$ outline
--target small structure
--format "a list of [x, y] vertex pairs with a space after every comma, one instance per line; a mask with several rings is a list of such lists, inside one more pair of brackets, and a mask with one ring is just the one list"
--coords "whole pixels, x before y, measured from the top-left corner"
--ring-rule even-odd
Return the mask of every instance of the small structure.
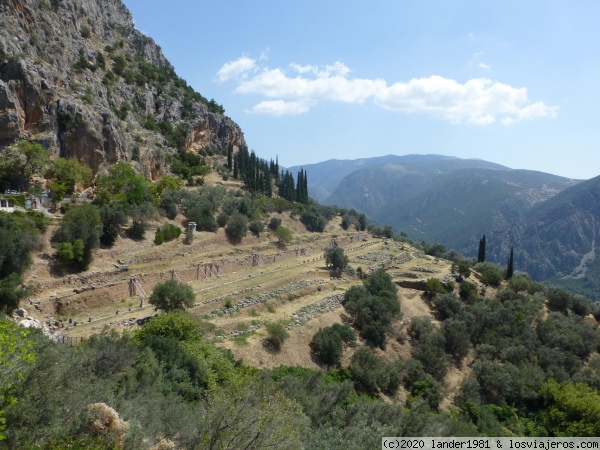
[[188, 222], [188, 231], [196, 232], [197, 223], [195, 222]]
[[0, 211], [10, 212], [10, 213], [14, 212], [14, 202], [12, 199], [0, 198]]

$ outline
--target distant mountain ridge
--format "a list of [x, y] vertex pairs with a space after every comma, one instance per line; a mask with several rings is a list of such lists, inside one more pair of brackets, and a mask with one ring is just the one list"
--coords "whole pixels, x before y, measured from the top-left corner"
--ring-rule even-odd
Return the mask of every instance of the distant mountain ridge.
[[432, 155], [419, 155], [415, 154], [407, 155], [394, 155], [390, 155], [352, 160], [343, 160], [333, 159], [318, 163], [299, 166], [293, 166], [288, 169], [294, 174], [302, 168], [306, 169], [310, 177], [309, 193], [311, 197], [321, 202], [326, 200], [335, 190], [343, 179], [348, 175], [357, 170], [388, 164], [406, 164], [430, 161], [441, 161], [455, 159], [455, 157], [449, 156], [430, 154]]
[[[595, 258], [596, 237], [600, 235], [600, 177], [583, 182], [537, 171], [515, 169], [478, 159], [464, 159], [439, 155], [388, 156], [348, 161], [333, 160], [304, 166], [313, 192], [326, 204], [335, 204], [363, 212], [377, 223], [392, 225], [396, 231], [403, 231], [416, 241], [439, 242], [468, 256], [475, 256], [481, 235], [486, 234], [488, 260], [505, 264], [511, 247], [515, 248], [516, 269], [526, 270], [537, 280], [566, 277], [581, 277]], [[328, 197], [321, 196], [329, 191]]]

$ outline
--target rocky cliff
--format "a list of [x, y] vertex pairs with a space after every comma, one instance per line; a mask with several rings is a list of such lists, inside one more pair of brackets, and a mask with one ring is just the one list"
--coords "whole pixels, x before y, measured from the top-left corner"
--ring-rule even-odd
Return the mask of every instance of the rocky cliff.
[[245, 144], [242, 131], [213, 100], [209, 101], [193, 90], [179, 77], [156, 43], [135, 29], [131, 14], [120, 0], [0, 0], [0, 150], [16, 141], [25, 139], [41, 143], [52, 156], [75, 157], [87, 163], [97, 172], [118, 161], [133, 161], [148, 177], [155, 178], [165, 169], [165, 157], [178, 146], [194, 152], [209, 148], [239, 147]]

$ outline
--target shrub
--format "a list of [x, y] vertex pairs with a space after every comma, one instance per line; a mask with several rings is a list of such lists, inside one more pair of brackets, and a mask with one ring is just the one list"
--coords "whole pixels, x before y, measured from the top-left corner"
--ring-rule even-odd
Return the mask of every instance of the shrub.
[[224, 228], [227, 224], [229, 218], [227, 214], [223, 212], [221, 212], [217, 217], [217, 225], [218, 223], [219, 227]]
[[164, 236], [163, 231], [159, 228], [156, 230], [154, 242], [157, 245], [161, 245], [164, 241]]
[[284, 342], [289, 336], [289, 334], [285, 328], [282, 323], [266, 323], [266, 328], [268, 335], [264, 342], [266, 347], [274, 351], [280, 351], [281, 347]]
[[504, 278], [505, 272], [499, 265], [487, 262], [483, 262], [481, 263], [477, 263], [474, 268], [482, 275], [482, 281], [489, 286], [498, 287]]
[[270, 229], [274, 231], [278, 229], [278, 227], [280, 227], [282, 222], [280, 218], [272, 217], [270, 220], [268, 227]]
[[459, 295], [463, 300], [471, 302], [477, 299], [478, 296], [477, 291], [477, 286], [472, 283], [465, 281], [463, 281], [460, 285]]
[[264, 224], [259, 220], [254, 220], [249, 223], [248, 228], [252, 234], [258, 237], [259, 237], [264, 228]]
[[442, 294], [446, 292], [444, 286], [440, 280], [436, 278], [430, 278], [426, 281], [425, 288], [425, 292], [427, 296], [432, 297], [438, 294]]

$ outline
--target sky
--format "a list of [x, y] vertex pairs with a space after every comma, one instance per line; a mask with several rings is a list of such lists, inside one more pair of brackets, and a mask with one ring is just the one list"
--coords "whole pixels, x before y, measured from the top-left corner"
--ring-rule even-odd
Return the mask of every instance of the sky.
[[282, 166], [302, 165], [333, 159], [353, 159], [392, 154], [436, 154], [483, 159], [517, 169], [536, 170], [582, 180], [600, 175], [600, 2], [596, 0], [489, 0], [412, 0], [358, 1], [224, 0], [207, 2], [195, 0], [123, 0], [132, 13], [136, 28], [157, 42], [180, 76], [204, 96], [224, 106], [226, 114], [242, 127], [248, 146], [263, 158], [278, 158]]

